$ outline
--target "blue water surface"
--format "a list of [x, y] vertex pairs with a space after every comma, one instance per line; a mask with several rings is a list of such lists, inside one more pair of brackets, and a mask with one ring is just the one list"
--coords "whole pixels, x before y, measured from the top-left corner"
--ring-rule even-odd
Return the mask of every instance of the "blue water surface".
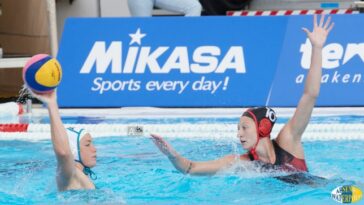
[[[217, 175], [200, 177], [185, 175], [178, 172], [169, 161], [155, 146], [149, 137], [108, 136], [94, 139], [98, 154], [98, 164], [93, 170], [99, 177], [94, 181], [97, 190], [57, 192], [55, 177], [56, 162], [51, 142], [47, 140], [33, 142], [9, 140], [0, 142], [0, 204], [167, 204], [306, 204], [339, 204], [331, 198], [331, 191], [339, 186], [348, 185], [354, 185], [364, 190], [364, 141], [320, 141], [304, 142], [305, 155], [311, 176], [317, 176], [325, 178], [310, 178], [309, 182], [298, 184], [286, 183], [275, 178], [278, 173], [269, 173], [249, 170], [247, 164], [239, 162], [221, 171]], [[174, 146], [176, 150], [189, 159], [200, 161], [215, 159], [231, 153], [244, 153], [239, 145], [229, 139], [206, 139], [198, 138], [194, 139], [168, 138], [167, 140]], [[80, 122], [78, 118], [64, 120], [68, 123]], [[234, 120], [228, 118], [214, 120], [224, 123]], [[154, 119], [155, 124], [166, 122], [162, 119]], [[205, 119], [192, 119], [198, 122], [209, 122]], [[172, 119], [172, 123], [179, 123], [181, 119]], [[334, 121], [346, 121], [338, 117]], [[364, 204], [364, 199], [355, 204]], [[360, 119], [351, 118], [354, 122]]]

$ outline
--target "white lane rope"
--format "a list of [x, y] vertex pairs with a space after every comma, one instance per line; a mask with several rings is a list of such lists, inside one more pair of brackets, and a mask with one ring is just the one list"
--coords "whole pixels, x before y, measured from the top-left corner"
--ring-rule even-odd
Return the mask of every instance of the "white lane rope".
[[[101, 123], [99, 124], [65, 124], [66, 127], [74, 127], [87, 129], [91, 133], [93, 137], [108, 137], [112, 136], [121, 137], [137, 137], [148, 136], [152, 133], [158, 134], [165, 137], [182, 138], [236, 138], [237, 130], [237, 124], [221, 123], [214, 123], [210, 124], [194, 123], [156, 124], [107, 124]], [[364, 124], [356, 123], [345, 124], [339, 123], [335, 123], [325, 124], [322, 123], [318, 124], [309, 124], [303, 136], [303, 141], [328, 140], [364, 140]], [[50, 128], [49, 124], [30, 124], [26, 132], [0, 132], [0, 140], [45, 140], [50, 139]], [[272, 137], [276, 136], [283, 126], [283, 124], [276, 124], [273, 129], [272, 133]]]

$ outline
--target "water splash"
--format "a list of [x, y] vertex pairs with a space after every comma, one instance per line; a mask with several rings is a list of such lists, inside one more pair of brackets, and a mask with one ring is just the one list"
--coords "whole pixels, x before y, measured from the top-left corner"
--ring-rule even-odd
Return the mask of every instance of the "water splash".
[[26, 103], [28, 99], [32, 99], [33, 98], [30, 91], [25, 84], [21, 87], [23, 88], [19, 91], [19, 96], [17, 100], [15, 101], [22, 104], [25, 104]]

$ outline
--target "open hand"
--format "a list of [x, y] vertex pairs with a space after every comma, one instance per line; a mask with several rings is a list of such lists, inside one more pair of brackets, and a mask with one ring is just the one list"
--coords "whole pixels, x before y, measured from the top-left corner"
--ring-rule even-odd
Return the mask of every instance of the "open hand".
[[155, 134], [151, 134], [152, 139], [154, 143], [159, 149], [162, 153], [169, 157], [173, 157], [177, 154], [170, 144], [165, 141], [161, 136]]
[[317, 21], [317, 15], [314, 15], [313, 22], [314, 27], [312, 32], [311, 32], [306, 28], [302, 28], [303, 30], [307, 35], [313, 47], [317, 47], [322, 48], [325, 43], [327, 37], [329, 33], [332, 29], [334, 27], [334, 23], [330, 23], [331, 21], [331, 16], [329, 16], [325, 23], [325, 14], [323, 14], [322, 13], [319, 24]]

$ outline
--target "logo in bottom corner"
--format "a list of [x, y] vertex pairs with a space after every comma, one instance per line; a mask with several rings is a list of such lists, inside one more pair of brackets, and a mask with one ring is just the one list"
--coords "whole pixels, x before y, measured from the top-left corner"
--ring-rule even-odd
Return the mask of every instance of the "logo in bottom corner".
[[332, 199], [340, 203], [354, 203], [360, 201], [362, 198], [362, 194], [363, 196], [361, 189], [355, 186], [347, 185], [343, 186], [340, 186], [334, 189], [331, 193], [331, 195]]

